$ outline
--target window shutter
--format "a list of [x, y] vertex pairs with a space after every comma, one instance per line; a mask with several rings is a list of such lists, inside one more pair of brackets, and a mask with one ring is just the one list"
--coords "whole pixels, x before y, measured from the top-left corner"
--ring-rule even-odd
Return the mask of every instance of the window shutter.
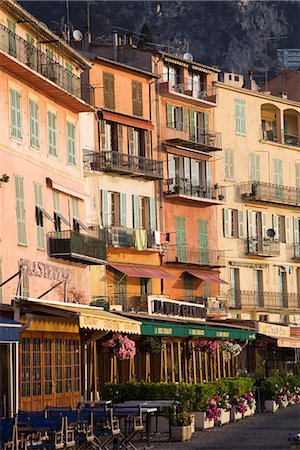
[[24, 195], [23, 182], [23, 178], [18, 176], [15, 176], [15, 182], [16, 204], [16, 214], [17, 222], [18, 240], [18, 244], [23, 245], [27, 245], [26, 234], [25, 211], [24, 204]]
[[60, 195], [58, 191], [53, 190], [53, 210], [56, 212], [60, 212]]
[[76, 158], [75, 139], [75, 126], [72, 122], [67, 122], [67, 141], [68, 155], [68, 159], [67, 159], [69, 164], [76, 165]]
[[132, 127], [128, 127], [127, 129], [128, 137], [128, 153], [132, 155], [134, 154], [135, 147], [134, 142], [134, 129]]
[[149, 198], [150, 208], [150, 226], [151, 230], [157, 230], [157, 222], [156, 205], [156, 199], [151, 197]]
[[249, 239], [253, 238], [254, 236], [253, 217], [253, 211], [249, 210], [248, 209], [247, 214], [248, 236]]
[[167, 127], [171, 127], [172, 128], [174, 127], [173, 120], [173, 116], [172, 114], [173, 108], [171, 104], [166, 104], [166, 109], [167, 123]]
[[294, 225], [294, 244], [299, 244], [299, 219], [298, 217], [294, 217], [293, 219]]
[[117, 124], [117, 136], [118, 148], [118, 152], [122, 152], [124, 151], [123, 144], [123, 126], [121, 124]]
[[143, 114], [142, 94], [142, 83], [137, 81], [132, 81], [132, 101], [133, 115], [142, 116]]
[[206, 179], [207, 185], [211, 186], [211, 180], [212, 182], [211, 173], [211, 164], [210, 162], [206, 162]]
[[198, 239], [199, 263], [206, 264], [209, 262], [208, 259], [208, 221], [199, 219], [198, 222]]
[[120, 224], [122, 227], [126, 227], [127, 223], [126, 211], [126, 195], [125, 193], [121, 193], [120, 196]]
[[146, 158], [150, 159], [152, 158], [152, 154], [151, 137], [151, 132], [146, 130], [144, 131], [145, 149], [145, 154]]
[[115, 102], [114, 75], [110, 73], [103, 72], [103, 77], [104, 97], [104, 106], [107, 108], [111, 109], [115, 109]]
[[105, 122], [104, 120], [100, 120], [99, 133], [100, 131], [100, 146], [101, 146], [100, 150], [105, 151], [106, 149], [106, 141], [105, 126]]
[[29, 101], [30, 127], [30, 145], [36, 148], [40, 147], [39, 146], [39, 137], [38, 116], [38, 104], [31, 99]]
[[[36, 223], [37, 231], [37, 246], [39, 250], [44, 250], [45, 248], [44, 230], [43, 223], [43, 219], [40, 220], [42, 221]], [[39, 183], [34, 183], [35, 203], [37, 208], [38, 207], [42, 207], [42, 187]]]
[[286, 239], [286, 243], [290, 243], [291, 239], [290, 232], [290, 220], [289, 216], [285, 216], [285, 227]]
[[260, 177], [260, 157], [257, 155], [254, 154], [250, 155], [250, 180], [253, 181], [259, 181]]
[[193, 141], [194, 141], [196, 136], [195, 123], [195, 114], [194, 110], [189, 110], [189, 122], [190, 140]]
[[182, 108], [182, 116], [183, 128], [182, 128], [184, 132], [186, 132], [188, 128], [188, 112], [187, 108], [183, 107]]
[[57, 156], [56, 139], [56, 114], [50, 111], [47, 112], [48, 122], [48, 153], [54, 156]]
[[240, 121], [240, 100], [238, 99], [236, 99], [234, 100], [235, 104], [235, 132], [238, 134], [240, 134], [241, 130]]
[[244, 212], [241, 210], [239, 210], [238, 213], [238, 237], [240, 238], [244, 238]]
[[141, 227], [140, 212], [140, 197], [135, 195], [132, 196], [133, 200], [133, 225], [134, 229], [138, 229]]
[[173, 180], [173, 184], [175, 181], [175, 159], [173, 155], [172, 154], [168, 154], [168, 179]]
[[297, 162], [295, 166], [296, 172], [296, 188], [298, 188], [299, 190], [300, 186], [300, 164], [298, 163]]
[[274, 184], [278, 185], [276, 186], [280, 186], [283, 184], [282, 173], [282, 160], [276, 159], [274, 159]]
[[224, 237], [231, 237], [230, 228], [230, 221], [229, 216], [230, 212], [229, 209], [225, 208], [223, 210], [223, 215], [224, 233]]
[[102, 190], [101, 193], [101, 203], [102, 221], [102, 226], [104, 227], [108, 226], [109, 222], [109, 218], [108, 201], [108, 193], [106, 190]]
[[199, 186], [199, 181], [200, 183], [199, 176], [199, 164], [197, 160], [191, 159], [191, 181], [193, 186]]
[[186, 260], [186, 244], [185, 223], [185, 218], [181, 216], [176, 216], [175, 218], [176, 234], [176, 253], [177, 257], [180, 262], [185, 262]]
[[279, 230], [279, 219], [278, 215], [273, 214], [273, 228], [275, 232], [275, 239], [278, 240], [280, 239]]
[[190, 158], [186, 157], [184, 157], [184, 176], [185, 180], [190, 181], [191, 177], [190, 162]]
[[16, 138], [20, 140], [22, 139], [22, 130], [21, 109], [21, 93], [13, 89], [10, 89], [10, 112], [11, 124], [10, 122], [11, 130], [11, 136]]
[[207, 133], [209, 132], [209, 115], [208, 113], [204, 113], [204, 132]]
[[267, 237], [267, 214], [266, 212], [262, 212], [261, 214], [262, 230], [262, 237], [265, 238]]
[[240, 100], [240, 133], [243, 135], [247, 134], [246, 133], [245, 113], [245, 102], [244, 100]]

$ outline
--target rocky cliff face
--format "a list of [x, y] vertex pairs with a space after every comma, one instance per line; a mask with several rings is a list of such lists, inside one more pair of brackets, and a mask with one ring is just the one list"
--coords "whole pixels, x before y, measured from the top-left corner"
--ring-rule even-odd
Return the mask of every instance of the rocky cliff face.
[[[133, 37], [137, 40], [143, 24], [147, 23], [153, 38], [159, 49], [173, 53], [183, 54], [187, 49], [198, 61], [211, 65], [215, 65], [226, 70], [232, 70], [246, 74], [250, 68], [257, 77], [262, 76], [257, 81], [263, 83], [263, 78], [266, 70], [275, 72], [280, 69], [276, 56], [276, 48], [300, 47], [300, 3], [296, 1], [256, 1], [252, 0], [228, 1], [158, 1], [93, 1], [90, 7], [93, 38], [101, 42], [110, 37], [112, 30], [117, 29], [121, 34], [128, 30], [134, 33]], [[39, 18], [55, 31], [59, 32], [66, 17], [66, 5], [64, 1], [40, 2], [23, 1], [23, 6]], [[84, 32], [86, 27], [86, 2], [69, 1], [70, 20], [72, 25]]]

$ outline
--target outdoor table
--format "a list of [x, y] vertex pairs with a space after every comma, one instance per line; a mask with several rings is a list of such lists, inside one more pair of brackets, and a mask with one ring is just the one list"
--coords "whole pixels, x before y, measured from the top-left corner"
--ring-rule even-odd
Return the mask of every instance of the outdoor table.
[[80, 406], [94, 407], [106, 405], [108, 406], [111, 405], [112, 401], [113, 400], [85, 400], [87, 401], [82, 401], [78, 404], [80, 404]]
[[157, 412], [157, 407], [155, 407], [147, 403], [147, 401], [133, 401], [132, 404], [129, 400], [128, 402], [121, 403], [114, 405], [117, 406], [140, 406], [141, 408], [141, 413], [146, 415], [146, 423], [147, 443], [147, 449], [151, 448], [150, 444], [151, 428], [151, 416], [155, 413]]

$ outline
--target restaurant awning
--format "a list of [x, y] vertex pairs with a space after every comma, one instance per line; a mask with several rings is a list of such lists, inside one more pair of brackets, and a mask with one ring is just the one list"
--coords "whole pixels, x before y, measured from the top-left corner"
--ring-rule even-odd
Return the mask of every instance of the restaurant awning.
[[171, 279], [175, 280], [179, 278], [167, 272], [160, 268], [156, 267], [151, 267], [147, 266], [141, 267], [134, 266], [116, 265], [109, 264], [109, 266], [123, 273], [128, 276], [132, 277], [145, 278], [150, 278]]
[[54, 309], [56, 316], [58, 311], [65, 312], [63, 311], [72, 313], [76, 316], [78, 316], [79, 322], [79, 327], [84, 329], [108, 331], [126, 333], [140, 334], [141, 327], [140, 322], [105, 311], [97, 307], [87, 306], [89, 305], [72, 304], [55, 301], [39, 301], [35, 299], [26, 299], [26, 302], [30, 302], [32, 304], [36, 304], [45, 307]]
[[20, 333], [21, 323], [5, 317], [0, 317], [0, 343], [15, 343], [20, 341]]
[[199, 279], [208, 283], [228, 284], [230, 284], [229, 283], [222, 279], [212, 274], [213, 273], [199, 271], [189, 270], [185, 271], [185, 273], [187, 273]]
[[300, 348], [300, 339], [294, 338], [283, 338], [277, 340], [277, 346], [281, 348]]

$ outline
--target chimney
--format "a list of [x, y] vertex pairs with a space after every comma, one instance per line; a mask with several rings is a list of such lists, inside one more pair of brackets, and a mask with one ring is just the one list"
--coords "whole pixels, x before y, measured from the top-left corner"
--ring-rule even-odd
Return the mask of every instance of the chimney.
[[126, 36], [126, 44], [130, 46], [134, 45], [133, 44], [133, 37], [131, 33], [127, 33]]
[[114, 61], [118, 61], [118, 53], [119, 41], [119, 37], [117, 32], [113, 32], [112, 37], [113, 35], [113, 59]]
[[258, 91], [258, 86], [254, 79], [253, 78], [253, 72], [254, 71], [250, 70], [248, 72], [248, 82], [246, 84], [246, 88], [247, 88], [254, 91]]

